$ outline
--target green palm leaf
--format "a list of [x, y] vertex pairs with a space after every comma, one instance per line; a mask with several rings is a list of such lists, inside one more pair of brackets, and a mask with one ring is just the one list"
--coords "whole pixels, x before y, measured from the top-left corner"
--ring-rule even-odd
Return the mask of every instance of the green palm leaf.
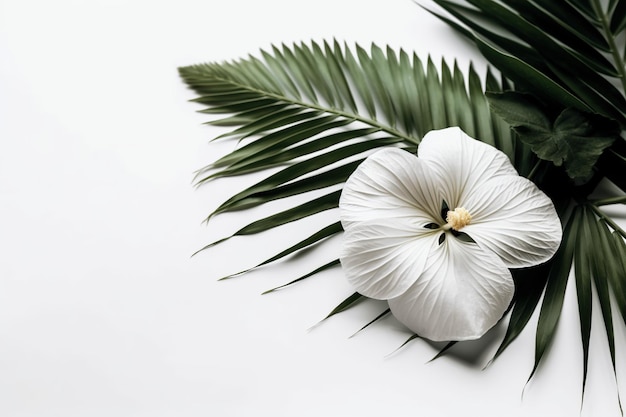
[[582, 392], [584, 397], [586, 381], [588, 370], [589, 345], [591, 328], [592, 312], [592, 279], [598, 277], [597, 271], [592, 264], [594, 260], [592, 254], [594, 238], [592, 230], [595, 222], [594, 217], [583, 206], [582, 211], [582, 219], [579, 223], [578, 232], [578, 238], [576, 244], [574, 257], [576, 286], [579, 312], [581, 335], [581, 341], [583, 349], [583, 383]]
[[[501, 148], [524, 173], [535, 163], [531, 152], [523, 145], [518, 145], [513, 135], [501, 119], [491, 114], [478, 74], [470, 67], [466, 78], [456, 64], [451, 68], [443, 61], [440, 72], [429, 58], [425, 64], [416, 55], [372, 45], [369, 52], [357, 45], [352, 49], [336, 42], [321, 44], [274, 47], [269, 51], [261, 51], [260, 56], [231, 62], [201, 64], [180, 68], [180, 76], [200, 96], [192, 101], [208, 106], [200, 112], [214, 116], [208, 123], [232, 128], [217, 138], [243, 141], [242, 145], [223, 157], [198, 171], [196, 179], [199, 186], [221, 177], [241, 175], [272, 169], [272, 174], [228, 198], [208, 217], [232, 211], [246, 209], [276, 200], [305, 195], [309, 200], [243, 226], [230, 237], [259, 233], [337, 207], [342, 184], [366, 156], [378, 147], [395, 146], [414, 152], [422, 136], [429, 130], [457, 125], [469, 134]], [[335, 224], [322, 229], [259, 264], [231, 276], [268, 264], [322, 242], [342, 230]], [[490, 72], [486, 78], [491, 90], [500, 90], [499, 84]], [[224, 241], [227, 237], [205, 246], [201, 251]], [[317, 269], [325, 270], [332, 263]], [[301, 277], [285, 285], [304, 279]]]
[[[343, 184], [364, 158], [379, 147], [395, 146], [414, 153], [425, 132], [457, 124], [467, 133], [506, 152], [520, 173], [543, 185], [556, 204], [565, 225], [562, 245], [552, 261], [531, 269], [513, 271], [516, 291], [505, 336], [493, 359], [499, 356], [525, 328], [544, 293], [537, 330], [535, 363], [529, 379], [533, 376], [553, 337], [559, 319], [570, 268], [574, 261], [584, 356], [583, 393], [586, 379], [591, 315], [592, 283], [596, 288], [615, 370], [615, 351], [610, 293], [614, 293], [621, 316], [626, 317], [624, 295], [624, 232], [597, 208], [601, 203], [581, 203], [567, 216], [572, 188], [562, 189], [562, 175], [541, 162], [500, 117], [493, 114], [478, 73], [470, 66], [466, 77], [456, 64], [451, 67], [443, 60], [439, 70], [430, 58], [424, 64], [416, 55], [372, 45], [369, 52], [357, 45], [352, 49], [336, 42], [320, 44], [275, 47], [238, 61], [203, 64], [180, 68], [181, 78], [200, 96], [192, 101], [206, 106], [201, 112], [213, 116], [207, 123], [231, 129], [215, 139], [239, 141], [240, 146], [197, 172], [196, 183], [201, 186], [218, 178], [271, 170], [263, 179], [235, 193], [208, 215], [207, 220], [218, 214], [246, 209], [283, 199], [292, 206], [238, 228], [234, 234], [204, 246], [198, 253], [232, 237], [260, 233], [336, 208]], [[615, 52], [612, 36], [625, 28], [624, 19], [604, 15], [601, 21], [595, 0], [537, 6], [534, 2], [509, 0], [468, 0], [469, 7], [443, 0], [434, 0], [458, 20], [438, 15], [475, 41], [481, 51], [504, 75], [500, 82], [488, 71], [485, 88], [494, 93], [513, 88], [507, 77], [514, 81], [516, 89], [534, 87], [549, 102], [607, 115], [626, 125], [626, 100], [610, 79], [622, 77], [623, 57]], [[223, 278], [230, 278], [286, 258], [325, 241], [343, 231], [338, 219], [259, 263]], [[620, 140], [600, 158], [610, 179], [621, 176], [626, 162], [626, 145]], [[273, 292], [340, 265], [335, 258], [288, 282], [265, 292]], [[367, 298], [357, 293], [347, 295], [325, 318], [338, 314]], [[616, 13], [626, 5], [626, 1], [610, 1], [610, 8]], [[499, 25], [508, 29], [506, 36], [488, 29]], [[358, 331], [387, 315], [387, 309]], [[585, 83], [577, 83], [576, 70], [585, 76]], [[548, 32], [537, 29], [543, 25], [552, 25]], [[613, 62], [604, 58], [606, 53], [613, 53]], [[418, 336], [413, 334], [402, 346]], [[454, 342], [437, 354], [442, 355]]]
[[[614, 244], [611, 234], [605, 222], [601, 220], [596, 221], [595, 217], [589, 217], [594, 219], [591, 223], [592, 238], [600, 242], [601, 245], [591, 248], [594, 271], [594, 282], [597, 290], [597, 294], [601, 309], [615, 378], [617, 379], [613, 316], [611, 297], [611, 288], [614, 295], [622, 288], [612, 287], [611, 280], [616, 279], [620, 273], [621, 266], [619, 262], [621, 254], [618, 249]], [[620, 409], [622, 409], [619, 389], [617, 392]]]
[[535, 361], [529, 379], [534, 375], [542, 358], [554, 336], [557, 324], [559, 320], [561, 312], [566, 288], [574, 254], [578, 230], [582, 215], [580, 208], [574, 212], [564, 230], [561, 246], [552, 261], [552, 265], [549, 274], [537, 326], [535, 357]]
[[[196, 172], [197, 185], [209, 184], [213, 179], [271, 170], [265, 178], [233, 194], [208, 216], [250, 208], [283, 198], [287, 202], [299, 195], [305, 196], [288, 208], [242, 226], [232, 235], [205, 246], [199, 252], [233, 237], [261, 233], [337, 207], [342, 184], [367, 155], [379, 147], [394, 146], [414, 152], [425, 132], [454, 125], [505, 152], [522, 175], [529, 176], [549, 189], [565, 224], [563, 244], [552, 261], [534, 268], [512, 272], [517, 285], [507, 332], [493, 359], [497, 358], [524, 329], [544, 293], [537, 330], [536, 354], [532, 377], [551, 341], [559, 319], [570, 267], [575, 262], [584, 355], [583, 389], [587, 373], [588, 339], [591, 328], [591, 285], [596, 286], [615, 369], [615, 352], [609, 292], [613, 292], [621, 315], [626, 318], [626, 302], [623, 295], [624, 233], [592, 203], [581, 203], [566, 217], [571, 195], [560, 187], [559, 174], [539, 162], [528, 146], [519, 141], [506, 123], [492, 113], [479, 76], [470, 65], [466, 77], [458, 67], [442, 62], [439, 70], [429, 58], [424, 64], [417, 56], [373, 46], [367, 51], [358, 45], [353, 48], [331, 43], [275, 47], [240, 61], [203, 64], [180, 68], [180, 76], [200, 96], [193, 100], [207, 107], [200, 111], [213, 117], [207, 123], [231, 129], [216, 138], [241, 142], [233, 151]], [[607, 78], [621, 76], [619, 62], [599, 58], [589, 51], [614, 52], [611, 40], [592, 14], [597, 12], [595, 0], [553, 4], [540, 8], [530, 2], [467, 0], [471, 7], [435, 0], [459, 21], [440, 16], [475, 41], [486, 57], [520, 88], [530, 84], [558, 105], [594, 111], [626, 122], [626, 100]], [[338, 219], [261, 262], [224, 278], [230, 278], [278, 261], [328, 240], [343, 230]], [[340, 265], [335, 258], [284, 284], [266, 291], [273, 292]], [[347, 294], [327, 318], [345, 310], [366, 298], [357, 293]], [[514, 87], [504, 76], [500, 82], [488, 71], [485, 86], [494, 93]], [[601, 158], [626, 164], [623, 140], [618, 142]], [[494, 33], [478, 21], [510, 26], [509, 37]], [[615, 33], [623, 29], [624, 21], [612, 17], [603, 24]], [[582, 88], [575, 83], [572, 67], [589, 77]], [[544, 32], [534, 26], [557, 23], [556, 27]], [[616, 11], [624, 7], [624, 1], [612, 1], [611, 8]], [[585, 55], [572, 46], [583, 41]], [[387, 309], [363, 328], [387, 315]], [[588, 244], [601, 241], [601, 246]]]
[[[446, 13], [426, 8], [476, 43], [481, 53], [496, 67], [515, 83], [515, 89], [532, 93], [550, 106], [556, 113], [568, 107], [599, 114], [619, 122], [622, 129], [626, 129], [626, 53], [623, 49], [623, 38], [626, 27], [626, 5], [625, 1], [573, 0], [555, 2], [531, 0], [467, 0], [463, 1], [433, 0]], [[625, 191], [626, 180], [622, 174], [626, 168], [626, 148], [624, 140], [618, 140], [597, 163], [599, 170]]]
[[[232, 237], [262, 232], [337, 207], [339, 192], [343, 183], [366, 155], [381, 146], [399, 146], [413, 153], [423, 135], [430, 130], [457, 125], [468, 133], [504, 151], [522, 175], [530, 175], [538, 161], [528, 146], [516, 141], [514, 134], [503, 120], [491, 113], [480, 78], [470, 65], [466, 77], [456, 64], [451, 67], [444, 61], [439, 71], [430, 58], [424, 64], [417, 56], [372, 46], [369, 53], [358, 45], [353, 49], [334, 43], [273, 47], [271, 52], [261, 51], [262, 59], [250, 58], [234, 62], [202, 64], [179, 69], [183, 80], [201, 96], [193, 101], [209, 106], [201, 112], [219, 116], [208, 123], [233, 129], [217, 138], [244, 141], [243, 145], [197, 172], [197, 184], [209, 183], [213, 179], [272, 169], [272, 174], [228, 198], [211, 215], [245, 209], [302, 194], [310, 196], [309, 200], [244, 226], [232, 235], [207, 245], [201, 251]], [[496, 355], [500, 354], [522, 331], [536, 306], [550, 276], [561, 276], [569, 269], [568, 258], [560, 263], [551, 263], [531, 271], [515, 271], [516, 280], [519, 284], [507, 335]], [[320, 229], [262, 262], [226, 277], [230, 278], [282, 259], [325, 241], [342, 230], [338, 222]], [[299, 277], [266, 292], [273, 292], [301, 281], [340, 264], [338, 260], [332, 260]], [[346, 296], [328, 316], [343, 311], [366, 297], [354, 294]], [[488, 71], [485, 86], [492, 92], [511, 87], [506, 79], [499, 81]], [[545, 327], [546, 345], [551, 336], [553, 328]], [[570, 258], [571, 243], [560, 257]], [[522, 274], [532, 274], [537, 279], [524, 281]]]
[[[548, 113], [557, 114], [572, 108], [600, 115], [618, 122], [623, 136], [626, 125], [626, 51], [623, 46], [623, 38], [626, 33], [626, 0], [568, 0], [555, 2], [532, 0], [433, 0], [444, 12], [427, 9], [475, 42], [480, 52], [508, 78], [515, 82], [516, 94], [529, 93], [541, 101]], [[564, 186], [569, 199], [574, 195], [577, 204], [565, 227], [562, 246], [553, 260], [542, 267], [541, 278], [531, 285], [516, 280], [516, 299], [505, 338], [497, 352], [496, 358], [525, 326], [544, 291], [544, 297], [537, 326], [534, 374], [553, 336], [559, 317], [570, 267], [573, 260], [579, 310], [583, 353], [583, 396], [587, 375], [592, 312], [593, 286], [601, 310], [612, 362], [615, 372], [615, 351], [613, 311], [611, 307], [612, 295], [617, 301], [617, 307], [624, 317], [625, 310], [624, 291], [626, 276], [624, 231], [598, 207], [604, 204], [625, 203], [623, 196], [596, 202], [585, 201], [602, 177], [606, 177], [626, 192], [626, 141], [618, 136], [596, 162], [592, 179], [585, 185], [571, 182]], [[560, 179], [543, 171], [536, 179], [546, 188], [555, 190]], [[516, 102], [499, 109], [509, 111]], [[550, 195], [555, 202], [560, 199], [554, 193]], [[514, 271], [514, 275], [523, 275], [525, 271]]]

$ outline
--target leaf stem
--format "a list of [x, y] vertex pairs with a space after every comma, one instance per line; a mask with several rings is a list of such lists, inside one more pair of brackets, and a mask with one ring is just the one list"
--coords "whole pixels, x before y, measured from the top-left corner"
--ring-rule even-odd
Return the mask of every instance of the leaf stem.
[[596, 215], [598, 216], [613, 229], [619, 233], [624, 238], [626, 238], [626, 231], [625, 231], [618, 225], [608, 216], [604, 213], [596, 206], [594, 204], [590, 204], [589, 206]]
[[532, 181], [534, 177], [537, 173], [543, 161], [542, 159], [537, 159], [537, 161], [534, 165], [527, 177], [527, 179], [531, 180]]
[[619, 76], [622, 86], [623, 93], [626, 93], [626, 67], [622, 58], [619, 53], [615, 38], [610, 29], [610, 25], [607, 14], [603, 10], [599, 0], [592, 0], [592, 4], [596, 15], [599, 19], [607, 41], [609, 45], [613, 59], [616, 65]]
[[610, 198], [591, 201], [591, 205], [592, 204], [597, 207], [606, 205], [619, 204], [626, 204], [626, 196], [621, 196], [619, 197], [614, 197]]

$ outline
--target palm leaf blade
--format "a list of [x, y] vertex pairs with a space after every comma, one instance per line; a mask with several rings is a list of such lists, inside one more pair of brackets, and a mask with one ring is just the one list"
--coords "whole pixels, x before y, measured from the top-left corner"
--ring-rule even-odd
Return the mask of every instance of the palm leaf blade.
[[572, 263], [580, 220], [581, 215], [580, 210], [576, 210], [564, 230], [562, 243], [554, 258], [547, 284], [537, 326], [535, 352], [535, 361], [529, 379], [530, 380], [535, 373], [542, 358], [553, 337], [560, 315], [569, 274]]
[[612, 16], [610, 24], [610, 28], [613, 34], [617, 34], [622, 31], [626, 28], [626, 1], [622, 0], [617, 2], [612, 14]]
[[[601, 244], [594, 246], [594, 281], [602, 313], [614, 375], [617, 381], [615, 339], [612, 308], [611, 306], [610, 283], [611, 277], [616, 277], [619, 273], [619, 250], [615, 246], [610, 232], [602, 220], [595, 221], [595, 217], [591, 228], [593, 237]], [[617, 396], [620, 409], [622, 408], [619, 390], [617, 390]]]
[[480, 50], [490, 62], [500, 69], [507, 77], [517, 84], [523, 85], [532, 84], [538, 89], [542, 90], [545, 97], [550, 97], [550, 100], [556, 100], [568, 106], [587, 111], [591, 110], [586, 104], [561, 86], [534, 68], [514, 56], [506, 54], [494, 48], [485, 42], [477, 38], [476, 41]]
[[592, 291], [591, 287], [592, 273], [592, 256], [590, 253], [591, 231], [589, 223], [589, 218], [593, 219], [593, 215], [586, 210], [582, 210], [583, 219], [579, 223], [576, 245], [574, 249], [574, 273], [575, 277], [580, 321], [581, 339], [583, 350], [583, 371], [582, 392], [584, 396], [588, 370], [589, 344], [591, 329], [592, 305]]
[[236, 232], [233, 236], [239, 236], [259, 233], [270, 229], [276, 227], [331, 209], [337, 208], [340, 194], [339, 190], [330, 193], [294, 207], [256, 221], [247, 225]]
[[558, 44], [542, 30], [531, 24], [520, 16], [494, 1], [490, 0], [468, 0], [468, 2], [479, 8], [491, 20], [495, 21], [504, 26], [516, 36], [531, 45], [543, 56], [550, 56], [562, 63], [564, 67], [574, 67], [581, 71], [581, 76], [598, 77], [597, 71], [610, 76], [617, 76], [618, 74], [614, 66], [601, 54], [594, 54], [593, 58], [585, 61], [578, 55]]
[[501, 355], [506, 349], [521, 333], [531, 318], [538, 304], [547, 282], [548, 276], [550, 271], [551, 263], [546, 263], [538, 267], [520, 270], [514, 272], [515, 286], [515, 303], [513, 307], [505, 335], [491, 361], [493, 361]]
[[[616, 47], [622, 43], [617, 39], [618, 33], [612, 30], [621, 25], [624, 19], [623, 1], [615, 1], [606, 6], [604, 2], [594, 1], [547, 2], [512, 0], [466, 0], [467, 6], [446, 0], [433, 0], [452, 15], [458, 22], [444, 17], [443, 20], [477, 43], [484, 56], [516, 83], [519, 89], [530, 91], [549, 103], [586, 110], [563, 97], [545, 93], [544, 85], [524, 82], [527, 69], [522, 67], [517, 68], [499, 59], [484, 43], [491, 42], [505, 53], [516, 57], [550, 80], [568, 90], [585, 104], [589, 110], [614, 118], [626, 127], [626, 74], [624, 56]], [[621, 91], [616, 84], [621, 84]]]
[[271, 263], [295, 253], [302, 249], [310, 247], [324, 240], [333, 235], [342, 231], [341, 224], [337, 222], [323, 228], [312, 235], [277, 254], [259, 263], [253, 267], [227, 276], [220, 279], [221, 280], [227, 279], [241, 275], [252, 270]]
[[[261, 52], [261, 59], [253, 57], [229, 63], [195, 65], [179, 69], [183, 80], [201, 95], [196, 101], [209, 107], [202, 112], [221, 118], [208, 122], [233, 128], [220, 138], [246, 140], [242, 145], [198, 172], [198, 184], [204, 184], [215, 178], [238, 175], [280, 167], [277, 171], [229, 197], [211, 215], [249, 208], [283, 198], [288, 205], [294, 195], [325, 189], [324, 194], [247, 224], [230, 236], [206, 246], [203, 250], [232, 237], [260, 233], [337, 207], [342, 184], [365, 156], [378, 147], [395, 146], [414, 152], [422, 136], [430, 130], [456, 125], [481, 139], [482, 133], [489, 143], [504, 144], [512, 155], [513, 136], [500, 119], [493, 118], [486, 103], [479, 78], [473, 70], [467, 83], [457, 63], [453, 69], [445, 64], [441, 75], [429, 57], [424, 67], [418, 57], [372, 45], [369, 52], [357, 45], [352, 49], [335, 43], [272, 47], [271, 52]], [[313, 233], [253, 267], [231, 276], [280, 260], [310, 246], [319, 244], [342, 230], [338, 222]], [[339, 264], [336, 259], [269, 292], [293, 284]], [[328, 317], [344, 310], [365, 297], [355, 293], [330, 312]], [[499, 83], [491, 79], [490, 88], [499, 91]], [[481, 127], [473, 115], [476, 111], [480, 113]]]
[[263, 294], [267, 294], [292, 285], [299, 282], [318, 274], [319, 273], [332, 268], [336, 266], [340, 265], [340, 260], [336, 259], [325, 264], [285, 284], [273, 288], [263, 292]]
[[323, 320], [325, 320], [335, 315], [344, 311], [353, 306], [358, 302], [363, 300], [366, 297], [356, 292], [349, 296], [340, 303], [334, 308], [331, 311]]
[[365, 138], [378, 131], [378, 129], [364, 128], [329, 134], [299, 145], [290, 147], [283, 149], [270, 149], [242, 159], [233, 163], [226, 168], [213, 175], [217, 176], [225, 176], [240, 175], [270, 168], [293, 161], [297, 160], [302, 157], [307, 156], [332, 147], [352, 139]]

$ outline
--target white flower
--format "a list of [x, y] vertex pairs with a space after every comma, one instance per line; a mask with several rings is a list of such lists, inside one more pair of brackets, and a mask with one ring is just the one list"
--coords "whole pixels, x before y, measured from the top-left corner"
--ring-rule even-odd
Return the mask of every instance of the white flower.
[[530, 181], [518, 175], [505, 154], [468, 136], [457, 127], [429, 132], [419, 145], [417, 157], [397, 148], [388, 148], [374, 153], [361, 164], [345, 184], [339, 204], [342, 224], [345, 229], [341, 263], [348, 280], [362, 294], [370, 298], [388, 300], [391, 311], [397, 319], [420, 336], [435, 341], [465, 340], [479, 338], [501, 318], [512, 300], [514, 285], [509, 269], [533, 266], [549, 260], [557, 250], [562, 236], [561, 225], [551, 200]]

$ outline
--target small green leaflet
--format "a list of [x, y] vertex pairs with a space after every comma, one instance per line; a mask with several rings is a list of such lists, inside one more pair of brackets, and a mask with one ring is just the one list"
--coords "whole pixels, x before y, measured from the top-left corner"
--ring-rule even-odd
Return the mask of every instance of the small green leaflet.
[[569, 177], [576, 180], [585, 180], [590, 178], [594, 166], [603, 151], [612, 144], [619, 135], [620, 131], [618, 123], [603, 116], [585, 112], [572, 108], [565, 108], [554, 120], [533, 96], [523, 93], [509, 91], [502, 93], [486, 93], [493, 111], [505, 120], [519, 136], [520, 140], [530, 146], [532, 151], [541, 159], [553, 162], [557, 166], [564, 166]]

